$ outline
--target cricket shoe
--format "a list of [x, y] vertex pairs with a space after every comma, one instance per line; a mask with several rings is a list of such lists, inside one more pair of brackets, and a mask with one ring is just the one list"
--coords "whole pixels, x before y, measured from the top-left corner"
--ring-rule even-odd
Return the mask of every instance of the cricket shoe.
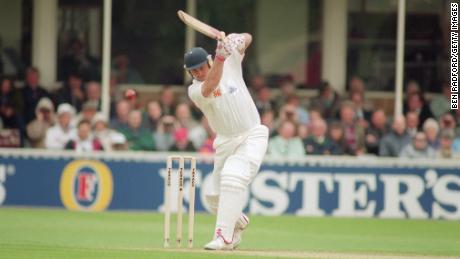
[[249, 218], [243, 213], [242, 213], [235, 226], [234, 234], [233, 239], [233, 247], [234, 249], [238, 247], [242, 240], [242, 235], [244, 231], [249, 225]]
[[221, 229], [218, 229], [216, 233], [216, 236], [214, 240], [205, 245], [204, 249], [207, 250], [233, 250], [234, 247], [233, 244], [234, 239], [233, 239], [229, 241], [225, 240], [221, 233]]

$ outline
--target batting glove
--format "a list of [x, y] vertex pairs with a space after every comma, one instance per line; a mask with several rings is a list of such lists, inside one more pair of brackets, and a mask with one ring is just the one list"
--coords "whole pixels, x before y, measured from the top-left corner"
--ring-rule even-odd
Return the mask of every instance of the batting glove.
[[218, 41], [217, 47], [216, 50], [216, 57], [221, 60], [225, 60], [228, 56], [230, 56], [232, 52], [235, 47], [235, 44], [234, 44], [226, 38], [222, 41]]

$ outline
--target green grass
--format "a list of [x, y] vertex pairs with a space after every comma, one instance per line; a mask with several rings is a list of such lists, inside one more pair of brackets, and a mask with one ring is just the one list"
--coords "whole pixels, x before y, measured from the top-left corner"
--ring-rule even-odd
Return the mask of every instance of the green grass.
[[[0, 258], [162, 258], [236, 258], [249, 257], [253, 251], [254, 255], [262, 256], [256, 251], [265, 251], [275, 256], [289, 256], [289, 251], [308, 257], [308, 253], [302, 255], [302, 251], [312, 252], [351, 253], [356, 254], [399, 255], [460, 256], [460, 222], [456, 221], [362, 219], [319, 218], [304, 218], [291, 216], [275, 217], [267, 217], [255, 216], [251, 217], [251, 224], [239, 249], [247, 252], [243, 255], [229, 252], [217, 255], [200, 249], [210, 239], [213, 231], [214, 216], [202, 214], [196, 215], [195, 234], [195, 249], [191, 251], [166, 250], [162, 249], [163, 215], [145, 212], [114, 212], [94, 213], [72, 212], [54, 209], [2, 208], [0, 210]], [[184, 239], [188, 227], [184, 224]], [[171, 229], [173, 239], [176, 230]]]

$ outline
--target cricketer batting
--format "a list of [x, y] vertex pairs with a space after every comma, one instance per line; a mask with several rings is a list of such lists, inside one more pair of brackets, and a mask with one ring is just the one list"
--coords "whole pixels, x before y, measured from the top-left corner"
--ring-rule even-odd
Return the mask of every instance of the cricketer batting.
[[248, 186], [258, 171], [261, 163], [266, 152], [268, 140], [268, 128], [261, 124], [259, 114], [243, 79], [241, 65], [245, 51], [252, 41], [252, 35], [245, 33], [240, 34], [230, 34], [225, 39], [218, 41], [214, 61], [203, 48], [194, 48], [187, 52], [184, 57], [185, 68], [190, 72], [194, 79], [188, 90], [188, 95], [207, 118], [211, 127], [217, 133], [213, 145], [216, 151], [214, 163], [213, 178], [213, 189], [205, 196], [212, 210], [217, 213], [214, 239], [204, 247], [209, 250], [233, 250], [240, 244], [242, 232], [246, 229], [249, 223], [248, 217], [242, 213], [245, 204]]

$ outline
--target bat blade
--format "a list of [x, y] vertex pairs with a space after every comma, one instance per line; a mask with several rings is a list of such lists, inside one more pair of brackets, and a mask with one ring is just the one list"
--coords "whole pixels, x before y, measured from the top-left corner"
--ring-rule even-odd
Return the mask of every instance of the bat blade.
[[189, 26], [199, 32], [209, 37], [217, 40], [221, 40], [226, 37], [224, 33], [209, 25], [197, 19], [192, 16], [181, 10], [180, 9], [177, 13], [179, 18], [188, 26]]

